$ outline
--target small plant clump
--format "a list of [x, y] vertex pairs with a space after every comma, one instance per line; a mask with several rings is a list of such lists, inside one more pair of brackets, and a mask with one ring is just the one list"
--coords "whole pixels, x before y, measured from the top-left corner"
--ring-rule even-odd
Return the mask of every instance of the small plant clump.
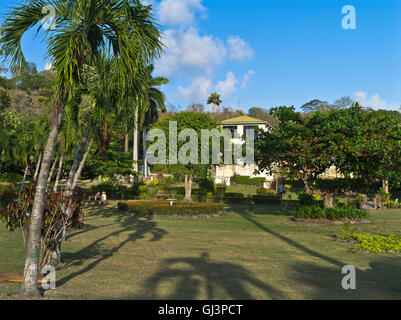
[[373, 253], [392, 252], [401, 253], [401, 236], [396, 234], [391, 234], [387, 236], [372, 234], [365, 234], [350, 232], [343, 228], [342, 233], [346, 239], [351, 240], [355, 240], [357, 243], [356, 247], [353, 250], [354, 252], [359, 250], [364, 251], [368, 251]]

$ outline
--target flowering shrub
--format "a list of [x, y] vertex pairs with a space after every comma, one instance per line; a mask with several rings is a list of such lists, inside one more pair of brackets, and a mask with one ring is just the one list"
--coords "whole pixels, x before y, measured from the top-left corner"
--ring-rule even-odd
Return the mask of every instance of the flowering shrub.
[[393, 201], [388, 201], [383, 205], [388, 209], [396, 209], [401, 208], [401, 204], [399, 202]]

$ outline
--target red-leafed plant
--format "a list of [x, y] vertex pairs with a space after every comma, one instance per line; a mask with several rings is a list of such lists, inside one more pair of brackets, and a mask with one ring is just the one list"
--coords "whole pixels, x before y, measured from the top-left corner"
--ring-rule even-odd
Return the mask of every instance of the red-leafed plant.
[[[42, 247], [40, 259], [40, 265], [43, 266], [49, 264], [53, 254], [59, 246], [66, 230], [79, 229], [83, 227], [83, 213], [81, 208], [86, 192], [83, 188], [75, 188], [71, 196], [69, 197], [64, 196], [63, 192], [49, 193], [46, 194], [41, 232], [42, 236]], [[24, 246], [26, 241], [26, 234], [29, 229], [31, 215], [36, 187], [36, 183], [29, 183], [24, 189], [19, 201], [14, 201], [8, 204], [4, 210], [0, 212], [0, 220], [5, 223], [6, 227], [9, 231], [14, 231], [21, 229], [24, 239]], [[68, 217], [66, 213], [67, 204], [71, 204], [72, 211]]]

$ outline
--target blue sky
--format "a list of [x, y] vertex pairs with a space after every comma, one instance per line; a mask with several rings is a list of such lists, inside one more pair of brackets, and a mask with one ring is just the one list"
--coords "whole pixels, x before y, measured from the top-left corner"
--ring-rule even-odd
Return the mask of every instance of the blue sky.
[[[397, 0], [247, 0], [147, 0], [154, 8], [155, 14], [164, 30], [166, 49], [165, 55], [156, 65], [156, 73], [167, 77], [172, 81], [164, 89], [170, 104], [184, 107], [192, 103], [203, 103], [211, 92], [216, 91], [222, 94], [224, 105], [245, 111], [254, 106], [268, 108], [280, 105], [293, 105], [297, 107], [315, 98], [331, 102], [342, 96], [350, 96], [368, 107], [398, 109], [401, 104], [401, 1]], [[24, 37], [24, 52], [28, 60], [36, 62], [40, 70], [46, 66], [45, 45], [38, 39], [33, 39], [31, 33]], [[342, 28], [342, 7], [350, 4], [356, 9], [356, 30], [346, 30]], [[1, 0], [0, 11], [4, 14], [7, 7], [16, 2]]]

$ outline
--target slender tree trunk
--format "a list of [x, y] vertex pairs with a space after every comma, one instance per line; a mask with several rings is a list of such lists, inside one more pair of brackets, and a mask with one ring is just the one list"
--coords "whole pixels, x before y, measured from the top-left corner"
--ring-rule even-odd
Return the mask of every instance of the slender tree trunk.
[[76, 148], [74, 156], [73, 164], [70, 171], [66, 186], [66, 195], [70, 197], [73, 188], [73, 184], [74, 178], [78, 169], [79, 164], [82, 159], [88, 140], [90, 131], [90, 127], [88, 126], [80, 146], [77, 145]]
[[38, 175], [41, 164], [42, 158], [42, 153], [40, 153], [38, 160], [38, 161], [35, 172], [33, 179], [33, 180], [37, 180], [36, 179]]
[[384, 179], [383, 177], [382, 183], [383, 189], [385, 193], [389, 193], [389, 181], [387, 177], [385, 177]]
[[94, 143], [94, 139], [91, 139], [90, 143], [88, 144], [87, 149], [82, 159], [78, 169], [74, 177], [72, 188], [73, 189], [77, 186], [79, 179], [81, 175], [86, 162], [89, 155], [91, 149]]
[[27, 253], [25, 262], [24, 275], [21, 291], [21, 295], [26, 296], [39, 296], [40, 294], [37, 286], [38, 282], [38, 277], [39, 261], [41, 241], [41, 232], [46, 189], [50, 166], [53, 153], [63, 116], [66, 100], [63, 98], [57, 101], [58, 103], [56, 111], [58, 111], [54, 119], [45, 149], [43, 157], [35, 194], [32, 212], [31, 215], [26, 249]]
[[138, 154], [139, 148], [138, 144], [139, 140], [138, 129], [139, 124], [138, 117], [138, 110], [136, 111], [135, 120], [135, 124], [133, 142], [133, 155], [134, 167], [134, 171], [137, 172], [139, 171], [138, 161], [139, 159]]
[[186, 176], [185, 174], [185, 197], [184, 201], [192, 202], [192, 180], [191, 176], [187, 174]]
[[129, 152], [129, 140], [128, 129], [126, 125], [125, 130], [125, 143], [124, 152], [127, 153]]
[[49, 184], [50, 183], [53, 176], [54, 171], [58, 160], [58, 155], [56, 155], [56, 157], [51, 168], [48, 179], [47, 184]]
[[21, 198], [20, 200], [21, 194], [25, 185], [26, 178], [29, 168], [29, 164], [27, 161], [27, 164], [25, 168], [23, 179], [20, 187], [18, 199], [18, 204], [20, 204], [21, 200]]
[[148, 166], [147, 159], [148, 161], [147, 154], [147, 146], [146, 142], [147, 134], [147, 130], [146, 126], [144, 126], [143, 131], [143, 160], [144, 174], [144, 178], [147, 178], [148, 174]]
[[55, 183], [54, 185], [53, 192], [57, 192], [58, 187], [60, 178], [61, 177], [63, 162], [64, 157], [64, 153], [62, 153], [60, 159], [57, 173]]

